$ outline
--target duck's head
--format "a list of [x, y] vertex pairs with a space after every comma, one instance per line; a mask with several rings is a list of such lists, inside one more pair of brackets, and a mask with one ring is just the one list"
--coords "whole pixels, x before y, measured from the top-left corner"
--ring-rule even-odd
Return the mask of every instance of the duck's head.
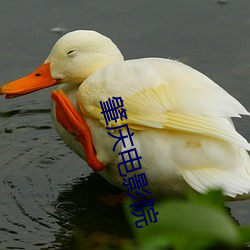
[[89, 76], [97, 70], [108, 64], [118, 62], [123, 60], [123, 56], [115, 44], [108, 38], [94, 31], [84, 30], [79, 30], [68, 33], [58, 40], [52, 49], [48, 57], [42, 65], [31, 74], [25, 77], [6, 84], [0, 88], [0, 94], [5, 94], [6, 98], [10, 98], [26, 94], [61, 83], [68, 83], [72, 84], [77, 83], [81, 83]]

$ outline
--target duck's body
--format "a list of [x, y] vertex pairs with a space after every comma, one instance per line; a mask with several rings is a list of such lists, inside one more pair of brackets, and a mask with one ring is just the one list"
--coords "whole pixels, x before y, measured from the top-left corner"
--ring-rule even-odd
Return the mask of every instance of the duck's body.
[[[143, 155], [141, 161], [142, 165], [142, 169], [136, 171], [136, 174], [145, 173], [149, 184], [147, 190], [151, 191], [154, 197], [162, 197], [170, 195], [181, 195], [189, 189], [190, 187], [184, 180], [182, 176], [171, 161], [162, 156], [175, 151], [175, 147], [171, 148], [171, 142], [175, 136], [170, 136], [173, 133], [161, 132], [156, 129], [151, 129], [139, 132], [132, 129], [130, 131], [134, 131], [133, 141], [137, 150], [138, 154]], [[108, 130], [97, 122], [94, 121], [83, 116], [90, 128], [98, 159], [105, 163], [105, 168], [97, 172], [110, 183], [124, 190], [123, 180], [119, 173], [117, 166], [119, 162], [118, 157], [118, 153], [121, 149], [121, 147], [117, 147], [116, 153], [112, 151], [114, 145], [116, 140], [107, 134]], [[79, 156], [86, 161], [86, 156], [82, 144], [77, 140], [75, 136], [69, 133], [58, 121], [56, 115], [56, 103], [52, 100], [52, 120], [55, 128], [59, 135], [68, 147]], [[80, 112], [77, 104], [76, 97], [78, 90], [78, 85], [63, 85], [58, 88], [62, 89], [76, 109]], [[166, 148], [162, 147], [162, 143], [166, 142], [168, 140], [170, 147]], [[127, 176], [130, 177], [134, 175], [133, 173]], [[166, 186], [166, 182], [169, 184]]]
[[[210, 188], [219, 187], [226, 189], [227, 194], [233, 196], [241, 190], [246, 194], [250, 185], [249, 172], [249, 157], [243, 146], [248, 147], [248, 143], [239, 135], [235, 134], [235, 130], [229, 116], [236, 116], [240, 113], [248, 114], [234, 99], [210, 80], [198, 72], [178, 62], [165, 59], [141, 59], [117, 63], [105, 67], [91, 75], [79, 88], [75, 85], [65, 85], [61, 87], [71, 102], [81, 114], [76, 98], [78, 93], [78, 101], [84, 110], [85, 116], [83, 116], [91, 131], [94, 145], [98, 159], [107, 166], [98, 173], [114, 185], [124, 188], [122, 179], [117, 168], [119, 155], [121, 151], [121, 144], [114, 153], [112, 149], [116, 140], [108, 135], [99, 102], [104, 101], [113, 96], [121, 97], [124, 101], [124, 106], [127, 110], [128, 119], [125, 123], [131, 124], [130, 132], [134, 132], [133, 140], [138, 153], [141, 157], [142, 169], [135, 173], [145, 173], [149, 184], [148, 189], [156, 196], [179, 194], [184, 193], [188, 187], [187, 183], [197, 191], [204, 192]], [[212, 117], [211, 122], [223, 132], [228, 131], [228, 137], [215, 131], [211, 137], [212, 128], [205, 126], [203, 133], [207, 132], [207, 136], [200, 135], [199, 131], [195, 133], [190, 133], [187, 127], [179, 127], [184, 131], [179, 131], [175, 129], [164, 129], [166, 119], [160, 119], [162, 114], [171, 108], [164, 106], [163, 101], [156, 100], [157, 90], [162, 84], [172, 91], [172, 98], [176, 100], [176, 95], [191, 95], [192, 97], [185, 99], [180, 98], [178, 103], [172, 103], [172, 107], [176, 113], [195, 116], [205, 116]], [[82, 145], [59, 124], [56, 118], [54, 105], [52, 116], [55, 127], [60, 136], [69, 147], [81, 157], [86, 159]], [[192, 82], [190, 87], [187, 82], [183, 81], [183, 86], [172, 86], [177, 89], [171, 90], [173, 80], [192, 78], [191, 74], [195, 74], [200, 81]], [[141, 89], [146, 89], [150, 84], [151, 90], [155, 90], [155, 97], [147, 95], [136, 97], [137, 93], [142, 93]], [[137, 113], [140, 107], [142, 112], [140, 120], [144, 124], [129, 123]], [[203, 79], [203, 84], [207, 84], [207, 92], [200, 93], [197, 88]], [[147, 118], [143, 110], [149, 111], [151, 108], [153, 119]], [[198, 105], [198, 98], [204, 102], [204, 106]], [[121, 125], [121, 120], [117, 123], [113, 122], [113, 126]], [[225, 136], [225, 140], [219, 140], [221, 136]], [[184, 93], [180, 92], [181, 87], [185, 89]], [[234, 133], [236, 138], [229, 139]], [[238, 140], [238, 145], [231, 142]], [[135, 86], [131, 84], [142, 81]], [[162, 91], [157, 94], [166, 95]], [[192, 129], [199, 126], [198, 122]], [[201, 85], [204, 91], [206, 87]], [[140, 106], [136, 98], [139, 98]], [[226, 117], [221, 117], [224, 113]], [[166, 98], [165, 103], [169, 100]], [[168, 101], [167, 105], [171, 105]]]
[[[250, 188], [250, 163], [248, 153], [250, 146], [246, 140], [236, 132], [230, 117], [238, 117], [242, 114], [249, 114], [241, 104], [211, 80], [199, 72], [181, 63], [166, 59], [152, 58], [124, 61], [118, 49], [109, 45], [110, 39], [104, 47], [109, 47], [107, 55], [100, 53], [100, 45], [103, 41], [94, 45], [91, 49], [81, 49], [80, 42], [74, 45], [74, 40], [79, 36], [91, 37], [89, 43], [101, 38], [97, 35], [91, 36], [87, 31], [78, 31], [58, 42], [45, 62], [49, 63], [52, 78], [64, 83], [71, 82], [60, 87], [87, 124], [91, 132], [97, 159], [105, 166], [99, 173], [111, 183], [122, 188], [127, 189], [123, 184], [124, 180], [120, 175], [117, 166], [122, 161], [118, 154], [126, 150], [121, 142], [117, 145], [115, 152], [112, 150], [116, 140], [108, 134], [99, 101], [104, 102], [115, 96], [123, 99], [128, 119], [113, 121], [107, 126], [112, 127], [128, 124], [129, 130], [134, 133], [132, 138], [136, 149], [141, 160], [142, 169], [130, 173], [126, 177], [130, 177], [136, 174], [145, 173], [148, 183], [147, 190], [160, 197], [171, 194], [182, 194], [189, 186], [199, 192], [204, 192], [210, 188], [222, 188], [225, 194], [232, 197], [239, 195], [248, 195]], [[86, 159], [85, 151], [81, 143], [58, 122], [58, 118], [56, 113], [57, 103], [53, 103], [52, 112], [53, 122], [57, 131], [66, 144], [82, 158]], [[87, 58], [88, 69], [82, 72], [79, 62]], [[98, 56], [93, 58], [98, 62], [94, 68], [94, 62], [89, 59], [94, 47]], [[63, 54], [70, 55], [75, 52], [73, 60], [69, 65]], [[11, 96], [19, 93], [2, 88], [1, 92]], [[112, 133], [118, 136], [118, 130], [114, 129]]]

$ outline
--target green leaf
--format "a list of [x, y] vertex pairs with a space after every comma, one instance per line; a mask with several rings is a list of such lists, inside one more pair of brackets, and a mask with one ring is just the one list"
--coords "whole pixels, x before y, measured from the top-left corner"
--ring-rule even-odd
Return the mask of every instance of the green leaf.
[[215, 206], [224, 210], [226, 209], [224, 205], [225, 201], [225, 197], [222, 192], [221, 190], [209, 190], [205, 195], [203, 194], [197, 193], [193, 191], [189, 192], [187, 195], [188, 199], [192, 202], [198, 204], [205, 204]]
[[[167, 246], [171, 242], [178, 249], [191, 249], [186, 247], [192, 238], [192, 245], [206, 245], [210, 242], [219, 242], [234, 245], [238, 245], [241, 241], [238, 228], [229, 215], [222, 210], [216, 207], [203, 204], [196, 204], [186, 201], [170, 201], [159, 204], [155, 207], [155, 211], [159, 212], [158, 217], [157, 215], [158, 222], [146, 225], [142, 228], [134, 230], [140, 242], [145, 246], [148, 244], [152, 245], [151, 242], [156, 242], [155, 247], [160, 241], [160, 246], [164, 240]], [[193, 247], [193, 249], [200, 249], [196, 247]], [[159, 240], [155, 241], [155, 237]]]
[[247, 244], [250, 245], [250, 228], [249, 226], [245, 227], [247, 226], [243, 226], [239, 227], [240, 234], [242, 239], [242, 243], [243, 242]]

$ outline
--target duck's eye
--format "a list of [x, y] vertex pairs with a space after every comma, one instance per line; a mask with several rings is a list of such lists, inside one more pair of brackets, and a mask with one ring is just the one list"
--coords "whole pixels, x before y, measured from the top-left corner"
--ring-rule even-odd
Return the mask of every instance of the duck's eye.
[[76, 50], [71, 50], [68, 52], [67, 53], [68, 56], [73, 54], [75, 51]]

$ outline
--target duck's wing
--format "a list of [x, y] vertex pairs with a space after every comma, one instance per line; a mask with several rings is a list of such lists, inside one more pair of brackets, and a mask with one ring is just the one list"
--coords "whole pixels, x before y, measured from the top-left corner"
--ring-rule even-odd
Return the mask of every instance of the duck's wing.
[[211, 80], [201, 73], [181, 63], [175, 61], [164, 59], [153, 59], [148, 59], [132, 60], [108, 66], [97, 72], [87, 79], [81, 86], [78, 93], [78, 103], [83, 113], [98, 120], [105, 125], [104, 117], [101, 110], [100, 101], [104, 102], [113, 97], [120, 97], [123, 99], [128, 119], [119, 119], [110, 123], [109, 126], [117, 126], [127, 123], [130, 128], [141, 130], [151, 128], [174, 130], [197, 134], [216, 138], [236, 144], [250, 150], [250, 145], [240, 134], [236, 132], [232, 123], [229, 117], [240, 117], [240, 114], [249, 115], [245, 108], [233, 97]]

